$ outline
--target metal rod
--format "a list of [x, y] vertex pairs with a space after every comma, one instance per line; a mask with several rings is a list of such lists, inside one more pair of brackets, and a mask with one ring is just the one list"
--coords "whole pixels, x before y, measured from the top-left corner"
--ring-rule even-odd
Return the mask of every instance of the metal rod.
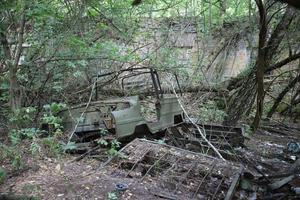
[[179, 83], [178, 77], [176, 73], [174, 75], [177, 83], [180, 94], [182, 97], [182, 92], [181, 87]]
[[143, 154], [135, 163], [130, 170], [126, 175], [125, 177], [129, 177], [128, 176], [133, 170], [140, 161], [144, 158], [146, 154], [150, 152], [150, 150], [148, 149], [146, 150], [145, 150]]
[[168, 152], [165, 153], [156, 161], [154, 163], [147, 171], [144, 176], [140, 179], [142, 181], [146, 176], [152, 169], [162, 158], [168, 154]]
[[181, 176], [180, 175], [180, 179], [181, 177], [185, 178], [181, 180], [180, 181], [176, 186], [176, 187], [173, 191], [174, 193], [176, 189], [177, 190], [182, 184], [184, 180], [186, 180], [189, 174], [192, 170], [193, 169], [197, 166], [196, 163], [197, 165], [197, 160], [193, 160], [195, 161], [191, 164], [191, 166], [186, 173]]
[[213, 193], [212, 199], [214, 199], [221, 185], [225, 179], [225, 176], [223, 176], [220, 182], [215, 190], [214, 195]]
[[195, 199], [195, 197], [197, 194], [202, 184], [206, 178], [206, 177], [210, 175], [216, 165], [216, 161], [214, 161], [211, 166], [210, 169], [205, 175], [199, 184], [194, 194], [193, 195], [192, 199]]
[[151, 76], [153, 84], [157, 98], [158, 99], [160, 99], [160, 97], [157, 84], [154, 73], [153, 69], [152, 68], [150, 69], [151, 75]]
[[162, 98], [163, 94], [161, 84], [157, 71], [155, 70], [154, 72], [156, 76], [157, 83], [159, 87], [160, 92], [159, 92]]

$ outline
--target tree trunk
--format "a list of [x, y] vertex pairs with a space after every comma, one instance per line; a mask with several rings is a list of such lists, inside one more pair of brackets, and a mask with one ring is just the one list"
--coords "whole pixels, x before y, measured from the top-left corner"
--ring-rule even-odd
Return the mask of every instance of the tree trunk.
[[236, 94], [230, 102], [229, 105], [229, 109], [227, 113], [228, 114], [225, 119], [224, 124], [229, 125], [235, 125], [239, 119], [243, 116], [247, 109], [251, 108], [254, 101], [252, 101], [257, 93], [257, 110], [254, 122], [253, 121], [252, 128], [254, 129], [258, 129], [260, 120], [263, 113], [263, 106], [264, 96], [263, 79], [264, 75], [277, 52], [277, 50], [291, 22], [295, 15], [295, 12], [292, 8], [288, 7], [285, 12], [283, 16], [272, 33], [269, 40], [267, 42], [267, 30], [264, 29], [267, 28], [267, 13], [263, 14], [265, 12], [263, 4], [261, 0], [256, 0], [259, 8], [260, 16], [260, 24], [259, 49], [258, 54], [255, 65], [251, 70], [246, 77], [236, 79], [229, 84], [230, 89], [238, 86]]
[[268, 26], [267, 28], [266, 10], [264, 5], [262, 1], [260, 0], [256, 0], [256, 3], [259, 10], [260, 20], [260, 24], [259, 43], [257, 60], [256, 69], [256, 75], [257, 95], [256, 102], [257, 104], [255, 117], [252, 126], [254, 132], [256, 131], [260, 124], [261, 117], [263, 112], [263, 108], [264, 94], [265, 96], [264, 89], [264, 72], [268, 65], [266, 47], [265, 48], [267, 37], [266, 39], [267, 34]]
[[18, 82], [17, 74], [19, 65], [20, 58], [23, 50], [24, 35], [25, 23], [25, 6], [24, 6], [21, 17], [20, 23], [19, 34], [18, 33], [16, 52], [14, 58], [13, 57], [14, 62], [9, 64], [9, 80], [10, 86], [9, 90], [10, 98], [10, 106], [12, 110], [13, 111], [20, 108], [21, 106], [21, 93], [20, 86]]

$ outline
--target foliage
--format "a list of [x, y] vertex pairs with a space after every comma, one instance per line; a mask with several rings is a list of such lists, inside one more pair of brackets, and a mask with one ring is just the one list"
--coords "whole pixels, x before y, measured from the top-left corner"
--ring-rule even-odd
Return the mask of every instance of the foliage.
[[31, 142], [30, 146], [30, 150], [33, 155], [36, 155], [41, 152], [41, 147], [39, 142], [35, 139]]
[[0, 166], [0, 184], [3, 184], [6, 177], [6, 171], [2, 168]]
[[109, 147], [109, 148], [106, 152], [109, 156], [113, 156], [117, 154], [121, 143], [118, 140], [114, 139], [110, 141], [106, 140], [102, 138], [101, 138], [96, 142], [100, 145], [105, 147]]
[[62, 154], [63, 150], [63, 149], [57, 138], [53, 137], [46, 137], [48, 138], [43, 138], [41, 142], [41, 143], [44, 147], [46, 151], [46, 155], [53, 157], [58, 157]]
[[43, 107], [45, 111], [43, 117], [41, 118], [42, 122], [48, 125], [49, 133], [54, 133], [58, 134], [62, 132], [61, 130], [62, 126], [62, 124], [61, 126], [62, 121], [61, 117], [58, 116], [58, 113], [62, 110], [66, 108], [66, 104], [61, 103], [57, 103], [53, 102], [52, 104], [48, 104], [43, 106]]
[[103, 136], [107, 135], [109, 133], [107, 129], [103, 128], [100, 128], [100, 135]]
[[[39, 0], [34, 1], [18, 0], [5, 0], [0, 2], [0, 62], [1, 66], [0, 73], [0, 104], [8, 111], [9, 100], [12, 94], [12, 89], [19, 89], [20, 100], [22, 107], [14, 109], [9, 113], [8, 120], [13, 127], [9, 132], [9, 136], [12, 146], [2, 146], [3, 156], [9, 158], [15, 167], [21, 166], [21, 155], [16, 146], [23, 141], [28, 142], [28, 148], [33, 155], [45, 150], [49, 156], [59, 156], [62, 152], [76, 148], [74, 142], [64, 143], [59, 143], [58, 138], [62, 133], [62, 119], [58, 114], [66, 108], [66, 104], [71, 105], [75, 103], [86, 102], [90, 91], [90, 86], [96, 74], [111, 71], [117, 71], [125, 67], [153, 67], [159, 70], [179, 74], [187, 87], [194, 83], [198, 87], [206, 78], [201, 71], [206, 59], [207, 49], [198, 47], [206, 47], [207, 39], [214, 40], [215, 35], [227, 39], [224, 35], [231, 31], [235, 31], [233, 43], [243, 36], [245, 30], [250, 33], [257, 26], [253, 23], [257, 20], [256, 9], [254, 1], [195, 1], [191, 2], [186, 0], [143, 1], [137, 6], [132, 6], [132, 0], [102, 0], [75, 1]], [[199, 108], [199, 117], [204, 122], [221, 123], [226, 114], [217, 102], [209, 101], [202, 104]], [[297, 20], [290, 26], [297, 31], [290, 32], [284, 44], [280, 44], [280, 48], [289, 49], [289, 53], [298, 48], [299, 37]], [[203, 42], [196, 45], [198, 49], [178, 47], [176, 35], [184, 34], [196, 36], [195, 42]], [[283, 13], [280, 8], [281, 4], [275, 2], [268, 9], [271, 23], [270, 30], [274, 30]], [[121, 144], [116, 140], [109, 141], [102, 138], [97, 141], [99, 145], [110, 148], [106, 153], [111, 156], [116, 154]], [[247, 67], [239, 76], [244, 80], [254, 69], [253, 57]], [[41, 124], [46, 124], [50, 136], [41, 140]], [[21, 39], [21, 20], [24, 16], [25, 22], [24, 33]], [[15, 60], [19, 40], [20, 54], [20, 58]], [[104, 137], [107, 133], [107, 129], [100, 129], [99, 134]], [[16, 77], [15, 81], [19, 87], [12, 88], [12, 77]], [[151, 111], [142, 108], [142, 112], [151, 115]], [[192, 55], [188, 58], [184, 58], [185, 52], [187, 48], [187, 53]], [[110, 81], [104, 80], [102, 84], [110, 86]], [[11, 70], [11, 64], [15, 64], [16, 70]], [[188, 30], [191, 24], [196, 30]], [[184, 26], [177, 30], [175, 25]], [[281, 105], [278, 110], [285, 110]], [[103, 88], [100, 82], [98, 87]], [[236, 105], [231, 107], [236, 110]]]
[[217, 105], [216, 102], [212, 101], [208, 101], [204, 103], [200, 106], [198, 113], [199, 113], [199, 118], [202, 122], [213, 123], [221, 123], [226, 115], [226, 113], [224, 110], [220, 110]]
[[115, 192], [108, 192], [107, 195], [108, 200], [117, 200], [118, 198]]
[[39, 129], [33, 128], [25, 128], [21, 129], [12, 129], [9, 134], [9, 137], [13, 145], [17, 145], [21, 140], [25, 139], [29, 139], [31, 140], [37, 137], [40, 131]]
[[100, 138], [97, 142], [98, 144], [104, 146], [108, 146], [109, 142], [108, 144], [107, 140], [101, 139]]
[[77, 144], [76, 146], [75, 142], [69, 142], [67, 143], [62, 143], [62, 148], [64, 151], [65, 152], [69, 150], [73, 150], [77, 148]]
[[0, 160], [9, 160], [10, 163], [15, 170], [21, 169], [23, 167], [23, 163], [21, 157], [21, 153], [18, 148], [16, 148], [13, 146], [8, 146], [1, 144], [0, 147]]
[[35, 117], [37, 111], [35, 107], [22, 107], [24, 108], [17, 109], [12, 112], [9, 117], [9, 120], [11, 124], [15, 124], [13, 125], [18, 128], [22, 128], [30, 126], [34, 121], [34, 117]]
[[121, 143], [115, 139], [114, 138], [111, 142], [110, 140], [110, 148], [107, 152], [107, 153], [109, 156], [113, 156], [117, 154], [118, 152], [118, 148], [119, 148]]

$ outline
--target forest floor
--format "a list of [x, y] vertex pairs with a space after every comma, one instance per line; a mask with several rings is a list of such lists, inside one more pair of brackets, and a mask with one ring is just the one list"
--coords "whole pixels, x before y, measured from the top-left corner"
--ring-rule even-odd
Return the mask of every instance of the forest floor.
[[[30, 157], [26, 157], [26, 163], [23, 171], [17, 174], [11, 174], [7, 179], [4, 184], [0, 185], [0, 191], [5, 194], [22, 195], [34, 197], [38, 199], [161, 199], [148, 191], [142, 185], [138, 185], [134, 188], [130, 188], [121, 192], [116, 192], [115, 188], [117, 183], [122, 182], [131, 183], [133, 180], [129, 178], [118, 178], [107, 172], [114, 166], [102, 168], [103, 161], [101, 161], [87, 157], [79, 161], [72, 162], [77, 155], [66, 155], [66, 156], [56, 159], [46, 157], [37, 159]], [[246, 166], [254, 175], [261, 178], [262, 174], [271, 177], [275, 175], [286, 174], [299, 165], [295, 165], [296, 155], [294, 156], [286, 151], [288, 143], [292, 141], [300, 141], [300, 135], [292, 133], [288, 134], [271, 133], [267, 131], [261, 131], [251, 136], [250, 139], [245, 140], [245, 147], [238, 149], [244, 154], [244, 158], [252, 161], [247, 163], [252, 163]], [[249, 193], [240, 192], [234, 195], [236, 198], [243, 199], [241, 197], [260, 196], [253, 191]], [[298, 183], [293, 187], [299, 187]]]

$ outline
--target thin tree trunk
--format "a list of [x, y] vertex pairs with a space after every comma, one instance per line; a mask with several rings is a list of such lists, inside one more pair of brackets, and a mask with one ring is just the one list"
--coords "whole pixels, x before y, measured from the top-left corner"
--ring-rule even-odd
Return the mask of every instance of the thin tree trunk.
[[259, 126], [261, 118], [263, 112], [263, 108], [264, 94], [265, 96], [264, 89], [264, 73], [267, 66], [266, 53], [266, 46], [265, 48], [267, 37], [266, 39], [267, 33], [267, 28], [266, 10], [262, 1], [260, 0], [256, 0], [256, 3], [259, 10], [260, 20], [259, 46], [256, 68], [256, 76], [257, 92], [257, 96], [256, 100], [257, 104], [255, 117], [252, 125], [253, 131], [256, 131]]
[[13, 111], [20, 108], [21, 106], [21, 95], [20, 84], [19, 86], [17, 75], [19, 62], [23, 49], [24, 36], [25, 22], [25, 6], [24, 8], [21, 16], [20, 25], [20, 30], [18, 35], [17, 44], [15, 57], [13, 58], [14, 62], [9, 64], [9, 78], [10, 86], [9, 90], [10, 98], [10, 106]]

